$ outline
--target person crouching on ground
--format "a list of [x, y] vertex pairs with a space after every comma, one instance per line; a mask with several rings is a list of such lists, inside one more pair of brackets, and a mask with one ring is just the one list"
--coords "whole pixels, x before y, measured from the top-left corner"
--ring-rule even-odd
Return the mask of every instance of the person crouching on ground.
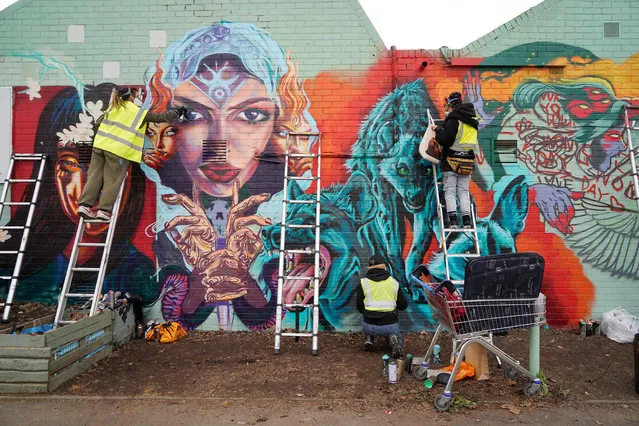
[[[138, 93], [137, 89], [128, 87], [115, 90], [112, 94], [109, 107], [103, 116], [96, 121], [97, 130], [94, 137], [91, 161], [87, 175], [87, 180], [79, 200], [78, 214], [85, 219], [91, 219], [110, 220], [111, 212], [121, 185], [126, 176], [129, 166], [131, 162], [141, 163], [145, 131], [148, 122], [167, 122], [175, 120], [187, 113], [184, 105], [163, 113], [153, 113], [138, 106], [134, 103]], [[91, 209], [95, 202], [102, 189], [98, 207], [98, 212], [94, 215]]]
[[435, 140], [443, 147], [442, 158], [440, 164], [443, 179], [444, 195], [450, 228], [458, 228], [457, 205], [457, 197], [459, 201], [463, 228], [468, 229], [472, 228], [471, 209], [469, 190], [471, 174], [474, 169], [474, 161], [475, 157], [473, 149], [477, 148], [477, 131], [479, 123], [475, 116], [475, 110], [472, 103], [462, 103], [462, 95], [458, 92], [453, 92], [445, 100], [446, 117], [442, 127], [433, 126], [436, 133]]
[[363, 332], [365, 333], [364, 350], [370, 351], [373, 345], [374, 336], [386, 336], [392, 348], [392, 356], [399, 359], [403, 353], [403, 346], [398, 317], [398, 311], [407, 309], [407, 303], [397, 281], [393, 278], [387, 270], [384, 259], [381, 255], [375, 254], [370, 258], [368, 270], [365, 277], [361, 279], [361, 284], [357, 289], [357, 309], [363, 314], [362, 323]]

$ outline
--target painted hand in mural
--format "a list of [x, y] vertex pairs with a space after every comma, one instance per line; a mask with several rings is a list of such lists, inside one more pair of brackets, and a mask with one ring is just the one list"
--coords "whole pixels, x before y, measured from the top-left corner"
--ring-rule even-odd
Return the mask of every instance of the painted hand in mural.
[[573, 228], [570, 223], [574, 217], [575, 211], [574, 206], [572, 201], [581, 198], [582, 194], [573, 192], [566, 188], [543, 184], [536, 184], [531, 186], [531, 194], [534, 202], [538, 207], [545, 219], [550, 225], [566, 235], [573, 233]]
[[[270, 194], [263, 194], [252, 196], [232, 207], [228, 219], [226, 230], [226, 249], [215, 250], [218, 235], [206, 216], [204, 210], [184, 194], [169, 194], [162, 197], [164, 202], [171, 205], [181, 205], [192, 215], [188, 216], [177, 216], [166, 224], [165, 228], [178, 247], [193, 270], [194, 274], [199, 277], [199, 281], [191, 284], [203, 286], [204, 303], [211, 303], [238, 298], [247, 295], [250, 291], [250, 285], [255, 283], [247, 272], [251, 263], [263, 247], [258, 231], [253, 231], [250, 226], [262, 227], [271, 224], [270, 220], [256, 215], [243, 216], [247, 212], [270, 198]], [[181, 232], [177, 230], [178, 225], [184, 227]]]
[[463, 97], [465, 101], [473, 104], [477, 113], [480, 117], [479, 124], [479, 129], [482, 129], [489, 125], [501, 111], [501, 107], [497, 109], [494, 113], [488, 113], [485, 109], [485, 104], [481, 94], [481, 83], [480, 76], [478, 71], [468, 71], [463, 81]]

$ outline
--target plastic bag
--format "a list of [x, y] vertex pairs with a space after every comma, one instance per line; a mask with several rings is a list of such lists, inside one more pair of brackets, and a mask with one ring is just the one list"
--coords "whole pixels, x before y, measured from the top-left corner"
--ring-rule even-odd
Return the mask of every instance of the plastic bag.
[[435, 132], [431, 128], [434, 122], [428, 111], [428, 126], [426, 131], [419, 146], [419, 152], [422, 157], [428, 161], [434, 164], [439, 164], [441, 155], [441, 147], [435, 140]]
[[[461, 361], [460, 366], [458, 370], [454, 380], [455, 382], [466, 378], [475, 377], [475, 367], [465, 361]], [[443, 368], [443, 370], [452, 373], [456, 360], [455, 356], [452, 363], [448, 366]]]
[[632, 343], [634, 339], [634, 335], [639, 333], [639, 319], [621, 307], [617, 307], [605, 313], [602, 315], [601, 330], [608, 338], [619, 343]]
[[147, 331], [145, 336], [146, 340], [156, 340], [156, 334], [158, 335], [160, 343], [171, 343], [176, 341], [186, 336], [186, 332], [179, 323], [175, 322], [167, 322], [160, 324], [153, 327], [148, 331]]

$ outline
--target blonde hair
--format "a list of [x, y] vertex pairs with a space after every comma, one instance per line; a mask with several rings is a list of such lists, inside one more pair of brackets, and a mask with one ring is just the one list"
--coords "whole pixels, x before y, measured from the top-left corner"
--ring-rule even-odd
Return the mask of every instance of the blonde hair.
[[118, 109], [124, 106], [128, 100], [125, 100], [120, 97], [118, 89], [113, 89], [111, 95], [109, 106], [107, 112], [113, 110]]

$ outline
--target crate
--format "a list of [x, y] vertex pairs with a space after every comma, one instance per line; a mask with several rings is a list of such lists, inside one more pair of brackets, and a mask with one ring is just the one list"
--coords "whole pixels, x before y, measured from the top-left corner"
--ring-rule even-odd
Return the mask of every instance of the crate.
[[[35, 393], [52, 392], [68, 380], [86, 370], [92, 365], [105, 358], [112, 350], [113, 335], [112, 330], [116, 314], [112, 311], [106, 311], [54, 330], [50, 330], [40, 335], [10, 335], [11, 329], [0, 330], [0, 393]], [[53, 322], [53, 315], [25, 324], [25, 328], [32, 327]]]

